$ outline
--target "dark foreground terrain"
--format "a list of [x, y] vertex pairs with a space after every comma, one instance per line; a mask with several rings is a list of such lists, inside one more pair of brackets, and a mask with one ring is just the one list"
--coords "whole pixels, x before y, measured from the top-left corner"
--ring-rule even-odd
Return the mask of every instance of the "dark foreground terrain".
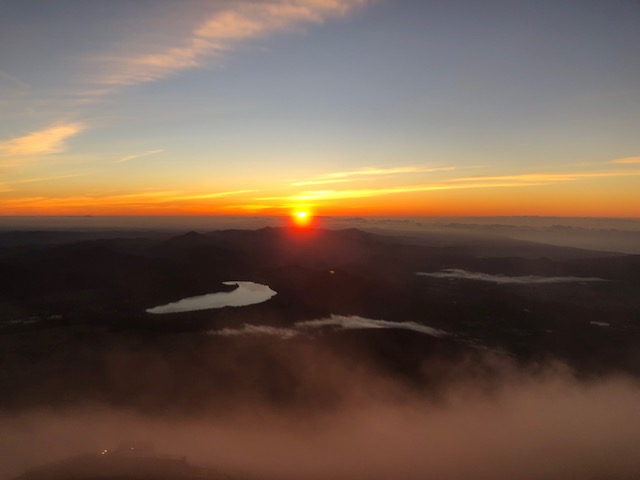
[[[634, 383], [640, 376], [640, 256], [588, 251], [512, 240], [459, 240], [451, 247], [423, 238], [378, 235], [354, 229], [338, 230], [268, 228], [173, 235], [129, 232], [0, 232], [0, 408], [5, 418], [16, 419], [38, 412], [64, 418], [67, 412], [100, 410], [178, 422], [240, 415], [287, 417], [298, 426], [359, 406], [379, 405], [447, 404], [453, 392], [474, 391], [473, 396], [496, 395], [517, 378], [516, 384], [556, 375], [589, 385], [615, 377]], [[65, 448], [50, 447], [55, 433], [69, 435], [64, 426], [52, 427], [45, 436], [37, 431], [51, 420], [31, 420], [23, 438], [2, 438], [7, 451], [52, 448], [47, 455], [30, 454], [1, 472], [13, 475], [69, 453], [94, 452], [131, 433], [158, 441], [155, 428], [110, 430]], [[268, 286], [278, 294], [261, 304], [159, 315], [145, 310], [188, 297], [234, 290], [223, 281], [250, 281]], [[61, 468], [28, 473], [24, 478], [86, 478]], [[180, 445], [192, 450], [195, 434], [166, 445], [181, 454]], [[631, 466], [608, 478], [632, 478], [640, 469]], [[530, 477], [523, 473], [505, 478], [562, 478], [534, 470]], [[203, 469], [171, 473], [181, 479], [205, 474]], [[280, 478], [300, 478], [293, 459], [289, 477], [278, 470]], [[412, 478], [448, 478], [435, 470]], [[217, 461], [196, 447], [198, 460]], [[355, 478], [356, 467], [345, 478]]]

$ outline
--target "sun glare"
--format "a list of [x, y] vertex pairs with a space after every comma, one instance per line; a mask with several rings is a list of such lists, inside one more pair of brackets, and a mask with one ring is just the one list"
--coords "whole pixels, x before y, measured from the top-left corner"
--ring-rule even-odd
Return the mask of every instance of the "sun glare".
[[298, 210], [292, 213], [292, 217], [294, 225], [298, 227], [307, 227], [310, 225], [312, 216], [308, 210]]

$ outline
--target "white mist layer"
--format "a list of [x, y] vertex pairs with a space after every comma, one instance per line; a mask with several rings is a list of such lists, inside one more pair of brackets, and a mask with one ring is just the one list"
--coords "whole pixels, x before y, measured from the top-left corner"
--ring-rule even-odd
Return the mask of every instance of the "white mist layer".
[[288, 339], [298, 335], [298, 331], [291, 329], [258, 325], [244, 324], [243, 328], [237, 329], [226, 328], [219, 330], [211, 330], [207, 332], [209, 335], [228, 336], [254, 336], [259, 335], [274, 336], [285, 339]]
[[230, 292], [220, 292], [200, 296], [190, 297], [171, 303], [147, 309], [147, 312], [153, 314], [163, 314], [194, 311], [223, 308], [224, 307], [241, 307], [265, 302], [277, 294], [277, 293], [265, 285], [251, 282], [241, 281], [229, 281], [222, 284], [227, 285], [237, 285], [238, 288]]
[[603, 282], [608, 280], [595, 277], [581, 277], [567, 276], [553, 277], [535, 276], [531, 275], [527, 276], [516, 276], [496, 275], [477, 272], [471, 272], [461, 269], [446, 269], [439, 272], [426, 273], [418, 271], [417, 275], [435, 278], [450, 279], [458, 279], [480, 281], [501, 284], [545, 284], [568, 283], [597, 282]]
[[348, 316], [332, 315], [328, 318], [295, 323], [297, 327], [306, 328], [319, 328], [327, 326], [335, 326], [344, 329], [400, 329], [409, 330], [437, 337], [448, 336], [448, 332], [440, 330], [414, 322], [396, 322], [371, 319], [358, 316]]
[[294, 325], [295, 329], [289, 328], [279, 328], [268, 326], [244, 324], [242, 328], [235, 329], [229, 328], [208, 331], [208, 335], [228, 336], [255, 336], [260, 335], [275, 336], [285, 339], [292, 338], [306, 331], [326, 327], [337, 327], [341, 329], [398, 329], [409, 330], [436, 337], [441, 337], [449, 335], [448, 332], [440, 330], [414, 322], [397, 322], [371, 319], [357, 316], [348, 316], [332, 315], [327, 318], [298, 322]]

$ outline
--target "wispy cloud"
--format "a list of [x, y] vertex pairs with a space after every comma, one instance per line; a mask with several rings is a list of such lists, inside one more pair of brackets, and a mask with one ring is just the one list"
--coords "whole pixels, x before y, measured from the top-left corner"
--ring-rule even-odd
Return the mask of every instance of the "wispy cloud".
[[227, 191], [211, 193], [194, 195], [185, 194], [169, 198], [168, 200], [173, 200], [184, 201], [191, 200], [210, 199], [230, 196], [246, 194], [255, 192], [255, 190], [235, 190], [233, 191]]
[[451, 167], [429, 168], [412, 166], [410, 167], [384, 168], [372, 168], [350, 171], [338, 172], [321, 175], [312, 179], [302, 181], [298, 181], [290, 184], [292, 186], [302, 186], [337, 183], [341, 183], [353, 180], [354, 178], [369, 177], [403, 174], [411, 174], [455, 170], [455, 167]]
[[11, 156], [27, 156], [56, 153], [63, 151], [65, 147], [66, 140], [80, 133], [86, 127], [79, 123], [58, 123], [44, 129], [31, 132], [23, 136], [12, 138], [4, 141], [0, 141], [0, 154]]
[[235, 204], [231, 205], [225, 205], [218, 207], [222, 210], [244, 213], [257, 213], [262, 212], [266, 210], [271, 210], [278, 211], [284, 208], [280, 205], [258, 204]]
[[[78, 210], [85, 208], [100, 207], [168, 207], [182, 205], [189, 205], [189, 201], [193, 200], [223, 197], [238, 195], [252, 190], [242, 191], [229, 191], [198, 195], [172, 190], [174, 191], [150, 191], [134, 193], [111, 194], [107, 193], [98, 193], [60, 197], [47, 196], [27, 197], [20, 197], [3, 200], [3, 207], [18, 209], [60, 209], [73, 207]], [[36, 182], [45, 178], [31, 180]], [[64, 178], [67, 176], [61, 176], [57, 178]]]
[[[486, 188], [511, 187], [519, 187], [524, 185], [518, 182], [487, 182], [489, 183], [459, 184], [428, 184], [380, 188], [373, 188], [342, 190], [325, 190], [307, 191], [287, 196], [275, 197], [266, 197], [255, 199], [260, 201], [275, 200], [297, 202], [359, 198], [373, 197], [394, 194], [433, 191], [461, 189]], [[531, 183], [526, 186], [532, 186], [537, 184]]]
[[20, 207], [31, 207], [35, 208], [44, 207], [48, 208], [71, 207], [76, 207], [80, 208], [90, 206], [124, 206], [129, 205], [152, 204], [165, 201], [169, 196], [181, 193], [174, 191], [150, 191], [131, 194], [98, 194], [76, 195], [61, 197], [48, 196], [18, 197], [3, 201], [3, 206], [14, 205]]
[[640, 164], [640, 156], [635, 156], [637, 157], [628, 157], [616, 159], [610, 162], [610, 163], [617, 164], [624, 164], [622, 165], [631, 164]]
[[[591, 172], [557, 173], [529, 173], [513, 175], [461, 177], [448, 179], [435, 183], [356, 189], [333, 189], [301, 191], [290, 195], [282, 196], [255, 198], [258, 201], [287, 201], [293, 203], [348, 199], [373, 197], [396, 194], [435, 191], [467, 189], [530, 187], [539, 186], [561, 182], [566, 182], [611, 177], [640, 176], [640, 170], [628, 169]], [[412, 167], [401, 169], [381, 169], [361, 170], [353, 172], [343, 172], [327, 175], [327, 179], [331, 175], [334, 182], [349, 181], [353, 176], [362, 175], [381, 175], [397, 173], [409, 173], [423, 171], [453, 170], [453, 168], [419, 170]], [[297, 182], [291, 186], [300, 186], [318, 183], [333, 183], [320, 178], [315, 181]]]
[[479, 182], [483, 183], [496, 181], [501, 182], [508, 181], [515, 182], [519, 182], [523, 184], [530, 183], [549, 183], [569, 181], [592, 178], [620, 177], [627, 176], [640, 176], [640, 170], [606, 170], [608, 171], [586, 172], [545, 173], [532, 173], [512, 175], [490, 176], [479, 176], [456, 178], [449, 180], [452, 182]]
[[49, 176], [35, 177], [25, 178], [17, 180], [12, 180], [10, 184], [24, 184], [48, 181], [58, 180], [62, 179], [73, 178], [87, 175], [87, 173], [77, 173], [75, 174], [70, 174]]
[[156, 53], [132, 57], [112, 58], [111, 62], [115, 64], [114, 73], [101, 80], [103, 84], [113, 86], [133, 85], [157, 80], [183, 70], [203, 66], [211, 57], [218, 56], [231, 50], [243, 41], [264, 37], [270, 34], [286, 31], [309, 24], [320, 24], [329, 18], [343, 16], [356, 7], [364, 4], [368, 0], [272, 0], [267, 2], [239, 1], [218, 12], [196, 27], [181, 45], [169, 47]]
[[157, 149], [153, 150], [150, 150], [140, 153], [128, 155], [123, 157], [116, 161], [119, 163], [126, 162], [133, 160], [158, 154], [164, 152], [164, 150], [162, 149]]

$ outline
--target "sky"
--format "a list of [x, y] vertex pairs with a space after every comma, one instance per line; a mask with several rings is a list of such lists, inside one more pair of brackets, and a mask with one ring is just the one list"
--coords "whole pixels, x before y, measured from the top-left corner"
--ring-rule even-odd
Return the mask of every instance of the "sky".
[[636, 0], [501, 0], [55, 0], [0, 0], [0, 215], [284, 215], [303, 209], [318, 215], [426, 215], [431, 216], [518, 215], [640, 218], [640, 5]]

